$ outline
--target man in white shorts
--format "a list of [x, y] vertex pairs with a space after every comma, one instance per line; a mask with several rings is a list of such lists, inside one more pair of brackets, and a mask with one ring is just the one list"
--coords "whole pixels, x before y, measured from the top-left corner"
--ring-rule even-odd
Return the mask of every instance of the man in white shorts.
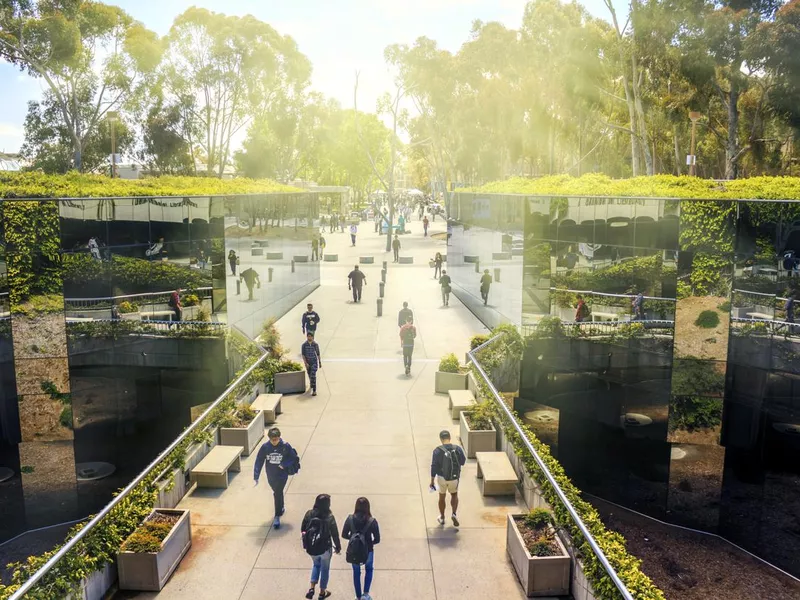
[[440, 525], [445, 525], [446, 496], [449, 491], [451, 495], [452, 521], [454, 526], [459, 527], [459, 521], [457, 517], [458, 499], [458, 490], [461, 468], [466, 462], [466, 455], [460, 446], [452, 444], [449, 430], [442, 430], [439, 435], [441, 443], [433, 452], [432, 459], [430, 488], [435, 491], [438, 485], [439, 498], [438, 503], [440, 515], [437, 520]]

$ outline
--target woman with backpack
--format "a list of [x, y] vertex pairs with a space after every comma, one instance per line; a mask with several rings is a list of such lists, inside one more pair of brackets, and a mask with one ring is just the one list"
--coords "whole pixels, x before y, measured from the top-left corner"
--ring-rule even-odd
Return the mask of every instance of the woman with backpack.
[[441, 253], [437, 252], [433, 260], [434, 266], [434, 278], [437, 279], [441, 276], [442, 273], [443, 257]]
[[305, 514], [301, 527], [301, 537], [304, 549], [312, 558], [313, 563], [310, 582], [310, 587], [305, 597], [310, 600], [314, 597], [317, 582], [320, 584], [319, 600], [323, 600], [332, 594], [327, 588], [329, 578], [331, 557], [333, 552], [340, 554], [341, 546], [336, 520], [330, 509], [330, 496], [326, 494], [321, 494], [316, 497], [314, 507]]
[[[342, 537], [349, 540], [346, 556], [347, 562], [353, 566], [354, 584], [356, 596], [359, 600], [370, 600], [369, 592], [373, 577], [374, 546], [380, 542], [380, 534], [378, 522], [372, 517], [369, 500], [364, 497], [359, 497], [356, 502], [353, 514], [348, 516], [343, 526]], [[361, 565], [365, 565], [365, 573], [364, 586], [362, 595], [361, 574]]]

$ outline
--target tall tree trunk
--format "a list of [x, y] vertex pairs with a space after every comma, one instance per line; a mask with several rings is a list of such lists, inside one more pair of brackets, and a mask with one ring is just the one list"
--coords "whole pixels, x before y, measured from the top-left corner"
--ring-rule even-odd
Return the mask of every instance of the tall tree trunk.
[[673, 124], [673, 129], [674, 152], [675, 160], [675, 174], [680, 177], [681, 174], [681, 169], [680, 150], [677, 124]]
[[635, 177], [641, 174], [641, 158], [639, 139], [636, 132], [637, 126], [637, 119], [634, 101], [632, 97], [628, 80], [627, 75], [623, 74], [623, 83], [630, 121], [632, 162], [632, 175]]
[[738, 131], [739, 116], [738, 105], [739, 91], [738, 86], [734, 78], [732, 78], [727, 100], [728, 104], [728, 137], [726, 149], [725, 178], [731, 180], [736, 179], [739, 171], [738, 162], [740, 154]]

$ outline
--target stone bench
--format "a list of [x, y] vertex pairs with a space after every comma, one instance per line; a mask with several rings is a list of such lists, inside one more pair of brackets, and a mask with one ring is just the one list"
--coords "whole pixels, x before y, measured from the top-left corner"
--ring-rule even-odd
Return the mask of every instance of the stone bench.
[[475, 403], [475, 398], [472, 392], [467, 390], [452, 389], [448, 391], [449, 401], [449, 408], [451, 412], [451, 416], [453, 420], [459, 420], [461, 412], [467, 409]]
[[144, 321], [150, 320], [153, 321], [172, 321], [175, 314], [173, 310], [167, 311], [157, 311], [141, 312], [141, 320]]
[[198, 487], [228, 488], [228, 470], [236, 472], [241, 471], [241, 456], [242, 448], [238, 446], [228, 446], [216, 445], [190, 472], [190, 483], [196, 483]]
[[413, 256], [400, 256], [399, 259], [399, 264], [413, 264], [414, 262]]
[[338, 254], [325, 254], [324, 257], [324, 261], [327, 262], [338, 262]]
[[362, 264], [374, 264], [374, 256], [361, 256], [359, 259], [359, 263]]
[[264, 248], [259, 246], [257, 247], [252, 247], [251, 250], [251, 256], [263, 256], [264, 254]]
[[305, 263], [309, 262], [309, 258], [308, 255], [297, 255], [293, 256], [294, 263]]
[[259, 394], [255, 400], [250, 404], [251, 408], [257, 411], [259, 410], [263, 411], [265, 425], [273, 424], [277, 419], [277, 415], [281, 414], [281, 404], [282, 394]]
[[492, 256], [493, 260], [511, 260], [512, 256], [513, 255], [509, 252], [496, 252], [498, 253], [493, 253]]
[[497, 495], [515, 495], [516, 486], [518, 482], [518, 476], [505, 452], [476, 452], [477, 464], [477, 477], [482, 480], [482, 495], [486, 496]]
[[283, 258], [283, 253], [281, 252], [267, 252], [266, 255], [266, 259], [269, 260], [282, 260]]
[[479, 261], [479, 256], [471, 255], [464, 255], [463, 259], [465, 264], [466, 263], [478, 263]]

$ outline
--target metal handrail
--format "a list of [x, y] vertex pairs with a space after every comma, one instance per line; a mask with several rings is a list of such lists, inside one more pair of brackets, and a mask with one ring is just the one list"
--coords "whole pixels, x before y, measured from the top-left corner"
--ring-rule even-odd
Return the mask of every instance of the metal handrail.
[[520, 426], [516, 418], [502, 399], [499, 393], [480, 364], [475, 355], [479, 351], [490, 344], [501, 338], [504, 334], [497, 334], [489, 340], [467, 353], [469, 359], [475, 366], [484, 380], [492, 394], [494, 400], [503, 410], [525, 446], [530, 453], [539, 468], [568, 512], [584, 538], [614, 584], [625, 600], [635, 600], [634, 597], [621, 580], [574, 507], [558, 484], [554, 477], [538, 454], [525, 433]]
[[27, 593], [71, 550], [97, 525], [110, 513], [112, 509], [129, 495], [137, 485], [143, 481], [170, 453], [194, 431], [197, 427], [217, 406], [268, 357], [267, 351], [262, 348], [263, 354], [248, 369], [233, 381], [224, 392], [157, 457], [130, 483], [102, 509], [72, 538], [62, 547], [41, 567], [14, 592], [9, 600], [22, 600]]

